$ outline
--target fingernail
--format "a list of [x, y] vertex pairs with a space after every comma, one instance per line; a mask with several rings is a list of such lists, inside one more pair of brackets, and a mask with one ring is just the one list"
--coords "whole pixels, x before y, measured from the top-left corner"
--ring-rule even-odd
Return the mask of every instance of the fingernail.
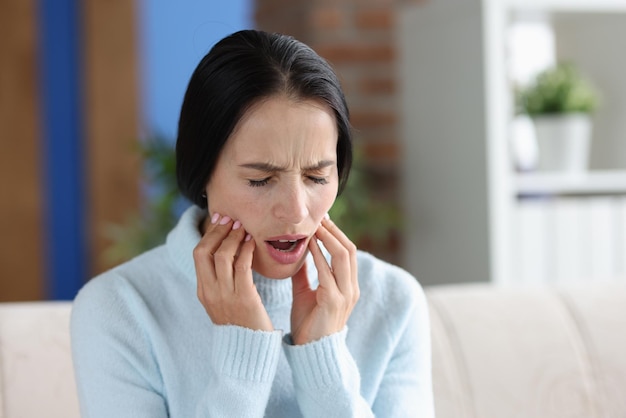
[[220, 214], [218, 213], [214, 213], [211, 219], [211, 224], [216, 224], [220, 216]]
[[246, 242], [251, 240], [251, 238], [252, 238], [250, 234], [248, 233], [245, 238], [245, 240]]
[[241, 222], [237, 220], [238, 221], [235, 221], [232, 227], [233, 230], [236, 230], [240, 228], [241, 226]]
[[232, 219], [228, 216], [224, 216], [219, 223], [220, 225], [224, 225], [230, 222], [231, 220]]
[[329, 220], [330, 220], [330, 216], [329, 213], [327, 213], [324, 215], [324, 219]]

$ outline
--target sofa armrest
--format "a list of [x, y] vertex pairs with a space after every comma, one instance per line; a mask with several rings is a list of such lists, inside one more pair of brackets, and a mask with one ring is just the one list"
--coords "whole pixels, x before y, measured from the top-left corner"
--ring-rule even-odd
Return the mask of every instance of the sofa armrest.
[[80, 417], [71, 357], [69, 326], [69, 319], [71, 308], [71, 302], [33, 302], [29, 303], [0, 303], [0, 415], [6, 418], [21, 417], [73, 418]]

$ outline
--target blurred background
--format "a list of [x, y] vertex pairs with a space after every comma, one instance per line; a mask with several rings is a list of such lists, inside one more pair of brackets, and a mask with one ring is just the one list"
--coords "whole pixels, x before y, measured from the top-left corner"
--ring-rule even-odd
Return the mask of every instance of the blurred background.
[[[456, 0], [265, 0], [195, 1], [1, 0], [0, 5], [0, 205], [0, 301], [71, 299], [88, 279], [159, 241], [185, 205], [173, 189], [171, 155], [181, 101], [192, 70], [215, 42], [231, 32], [250, 27], [289, 34], [314, 47], [339, 73], [349, 103], [358, 155], [357, 166], [346, 195], [336, 205], [333, 216], [361, 247], [409, 270], [425, 285], [467, 282], [546, 283], [626, 277], [626, 70], [626, 58], [619, 43], [626, 37], [626, 1], [547, 0], [543, 2]], [[584, 167], [573, 170], [543, 168], [534, 122], [536, 117], [518, 106], [518, 90], [531, 85], [538, 74], [562, 61], [570, 62], [594, 85], [599, 104], [592, 114], [593, 133]]]

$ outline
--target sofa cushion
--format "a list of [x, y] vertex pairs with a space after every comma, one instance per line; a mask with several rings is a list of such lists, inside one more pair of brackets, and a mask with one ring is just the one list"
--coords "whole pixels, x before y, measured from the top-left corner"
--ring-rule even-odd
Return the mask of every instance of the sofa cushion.
[[601, 284], [562, 288], [539, 287], [529, 288], [500, 288], [488, 285], [470, 285], [434, 287], [427, 290], [433, 329], [433, 357], [435, 404], [438, 417], [531, 417], [535, 418], [619, 416], [626, 408], [623, 391], [626, 386], [626, 311], [626, 283]]

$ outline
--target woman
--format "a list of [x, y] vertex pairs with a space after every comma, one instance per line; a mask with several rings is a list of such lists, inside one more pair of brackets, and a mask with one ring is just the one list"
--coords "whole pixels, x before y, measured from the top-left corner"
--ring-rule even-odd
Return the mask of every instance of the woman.
[[426, 302], [420, 287], [411, 275], [358, 250], [326, 215], [347, 178], [352, 158], [351, 137], [346, 103], [337, 78], [327, 63], [308, 47], [290, 37], [249, 30], [236, 33], [218, 42], [199, 64], [191, 78], [182, 107], [176, 148], [178, 182], [182, 193], [195, 204], [185, 212], [163, 245], [90, 281], [77, 296], [72, 315], [72, 348], [83, 417], [366, 417], [433, 416], [430, 370], [430, 339]]

